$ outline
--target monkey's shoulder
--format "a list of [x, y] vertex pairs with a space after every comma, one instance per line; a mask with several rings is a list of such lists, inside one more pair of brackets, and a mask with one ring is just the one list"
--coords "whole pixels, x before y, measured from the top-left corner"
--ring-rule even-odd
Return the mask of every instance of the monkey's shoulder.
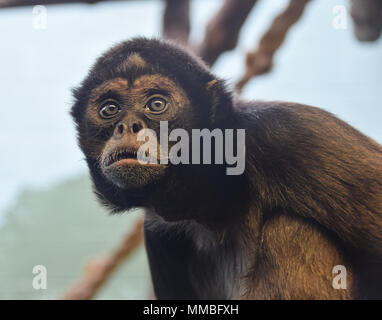
[[268, 137], [275, 139], [292, 139], [296, 142], [303, 141], [328, 147], [347, 148], [355, 151], [359, 149], [376, 154], [380, 161], [382, 161], [382, 146], [378, 143], [332, 113], [324, 109], [317, 107], [293, 102], [273, 101], [244, 101], [240, 100], [235, 103], [235, 108], [237, 112], [239, 126], [242, 125], [253, 135]]
[[267, 119], [280, 120], [284, 118], [289, 119], [301, 120], [308, 119], [312, 120], [317, 119], [323, 120], [328, 119], [336, 120], [344, 123], [344, 122], [331, 113], [322, 108], [304, 104], [294, 102], [278, 101], [247, 100], [235, 100], [235, 110], [239, 113], [253, 116], [259, 119]]

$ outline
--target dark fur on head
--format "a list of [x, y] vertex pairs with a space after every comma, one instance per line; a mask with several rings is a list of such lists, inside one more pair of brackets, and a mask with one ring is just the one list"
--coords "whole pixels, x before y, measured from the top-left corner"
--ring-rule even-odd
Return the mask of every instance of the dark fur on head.
[[[200, 112], [198, 115], [201, 126], [209, 127], [215, 124], [207, 122], [211, 117], [214, 108], [221, 110], [225, 117], [229, 117], [232, 106], [232, 99], [231, 94], [225, 87], [224, 81], [221, 80], [212, 75], [204, 62], [197, 57], [192, 55], [176, 45], [168, 42], [152, 39], [136, 38], [131, 40], [123, 42], [113, 47], [107, 51], [99, 58], [91, 69], [88, 75], [78, 88], [73, 90], [75, 101], [71, 113], [77, 124], [80, 123], [90, 90], [99, 85], [106, 80], [121, 77], [135, 78], [140, 75], [149, 73], [154, 74], [163, 74], [171, 78], [182, 86], [187, 92], [192, 101], [193, 106]], [[149, 62], [149, 66], [141, 69], [133, 70], [131, 74], [126, 74], [120, 71], [118, 67], [130, 56], [135, 53], [139, 54], [144, 60]], [[210, 92], [206, 91], [207, 85], [212, 81], [214, 81], [212, 90]]]
[[[188, 124], [179, 123], [174, 127], [205, 128], [223, 128], [232, 120], [233, 112], [232, 94], [226, 87], [224, 81], [218, 79], [212, 74], [201, 60], [173, 44], [163, 41], [138, 38], [120, 43], [109, 50], [98, 59], [81, 85], [74, 90], [75, 101], [71, 113], [77, 126], [79, 144], [84, 151], [94, 184], [96, 193], [102, 202], [114, 212], [127, 210], [133, 207], [152, 206], [158, 211], [163, 211], [159, 203], [169, 203], [162, 215], [169, 219], [179, 219], [179, 212], [182, 212], [182, 219], [196, 214], [200, 218], [217, 224], [216, 217], [206, 213], [215, 212], [222, 212], [224, 207], [229, 209], [233, 205], [232, 211], [237, 208], [236, 201], [226, 203], [220, 200], [228, 197], [241, 199], [244, 206], [246, 191], [238, 185], [246, 185], [243, 177], [232, 177], [227, 179], [232, 181], [228, 187], [223, 183], [221, 188], [216, 188], [216, 182], [220, 179], [226, 179], [223, 167], [199, 166], [189, 165], [185, 168], [172, 166], [162, 183], [150, 186], [137, 192], [121, 189], [107, 181], [100, 170], [97, 158], [89, 156], [86, 151], [89, 146], [95, 143], [93, 137], [100, 134], [98, 128], [93, 128], [86, 122], [85, 112], [91, 90], [107, 80], [117, 78], [125, 78], [131, 82], [138, 77], [145, 74], [161, 74], [167, 76], [183, 88], [191, 102], [193, 110], [193, 119], [187, 119]], [[144, 67], [130, 68], [128, 74], [121, 67], [126, 60], [136, 53], [146, 62]], [[206, 172], [212, 178], [205, 181], [206, 188], [200, 188], [201, 179], [206, 176]], [[218, 221], [223, 221], [224, 215], [219, 213]], [[112, 133], [106, 131], [102, 133], [106, 137]], [[195, 197], [201, 200], [191, 205]], [[207, 193], [205, 191], [208, 186], [211, 191]], [[217, 201], [210, 201], [213, 197]]]

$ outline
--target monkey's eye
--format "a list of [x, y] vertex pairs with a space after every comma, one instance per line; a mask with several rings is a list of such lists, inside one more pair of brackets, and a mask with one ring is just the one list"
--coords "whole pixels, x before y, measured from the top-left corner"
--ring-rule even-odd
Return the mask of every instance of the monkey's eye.
[[105, 119], [109, 119], [113, 117], [118, 114], [121, 110], [121, 109], [116, 103], [112, 102], [108, 102], [102, 106], [99, 112], [100, 117]]
[[167, 103], [165, 99], [159, 97], [155, 97], [155, 98], [150, 99], [146, 106], [152, 113], [160, 113], [164, 112], [167, 108]]

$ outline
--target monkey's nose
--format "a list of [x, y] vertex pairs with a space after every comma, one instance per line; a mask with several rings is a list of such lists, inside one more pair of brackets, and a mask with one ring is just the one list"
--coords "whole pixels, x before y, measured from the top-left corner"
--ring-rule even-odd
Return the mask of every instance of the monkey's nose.
[[132, 134], [136, 134], [145, 127], [144, 123], [141, 120], [137, 119], [131, 119], [126, 123], [122, 121], [117, 124], [114, 130], [113, 137], [117, 139], [121, 138], [125, 135], [129, 133]]

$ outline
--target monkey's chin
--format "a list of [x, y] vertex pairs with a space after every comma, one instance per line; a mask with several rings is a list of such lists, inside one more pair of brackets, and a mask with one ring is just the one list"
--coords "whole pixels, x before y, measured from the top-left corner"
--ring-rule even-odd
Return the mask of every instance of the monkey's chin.
[[148, 163], [142, 163], [135, 159], [122, 159], [111, 164], [107, 166], [101, 166], [102, 171], [104, 175], [110, 182], [114, 184], [118, 187], [124, 189], [130, 190], [132, 191], [141, 189], [149, 185], [154, 184], [161, 180], [164, 176], [166, 171], [167, 165]]

